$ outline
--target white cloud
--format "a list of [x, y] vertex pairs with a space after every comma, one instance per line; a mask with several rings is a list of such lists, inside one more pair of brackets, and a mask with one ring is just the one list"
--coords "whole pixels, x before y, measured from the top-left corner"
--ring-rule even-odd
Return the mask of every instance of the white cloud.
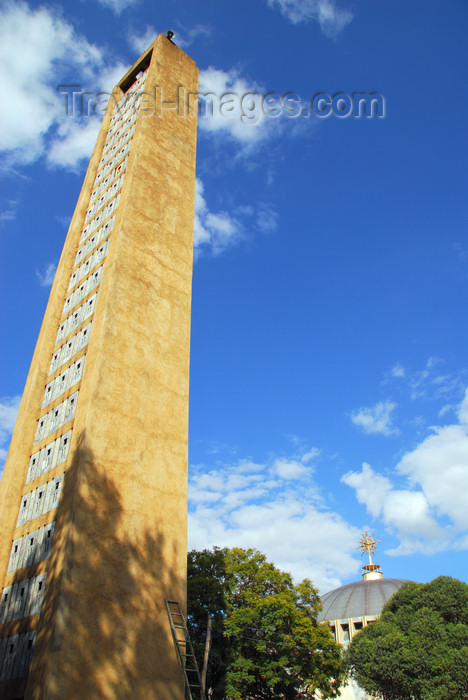
[[127, 40], [130, 47], [139, 55], [143, 53], [148, 47], [156, 38], [160, 32], [159, 32], [151, 25], [146, 25], [145, 29], [141, 33], [133, 32], [128, 36]]
[[203, 245], [203, 250], [210, 250], [213, 255], [217, 255], [240, 240], [242, 236], [240, 222], [234, 217], [228, 213], [223, 211], [215, 213], [209, 211], [204, 195], [204, 185], [198, 177], [196, 181], [195, 198], [194, 239], [194, 247], [196, 252], [200, 254]]
[[391, 370], [390, 375], [396, 378], [400, 378], [404, 377], [406, 373], [404, 368], [400, 363], [396, 363]]
[[[418, 551], [429, 553], [450, 547], [461, 549], [467, 544], [468, 516], [467, 500], [468, 482], [468, 389], [458, 411], [459, 424], [431, 428], [433, 433], [428, 436], [414, 449], [406, 453], [395, 467], [393, 481], [375, 472], [366, 463], [360, 472], [350, 472], [344, 475], [343, 482], [355, 489], [357, 498], [374, 518], [380, 518], [390, 530], [400, 537], [400, 546], [388, 553], [397, 554], [406, 554]], [[402, 477], [406, 479], [405, 489], [396, 488], [393, 482]]]
[[368, 434], [379, 434], [387, 436], [397, 434], [398, 430], [392, 424], [392, 414], [397, 405], [389, 400], [383, 402], [379, 402], [372, 407], [363, 407], [351, 413], [351, 419], [354, 424]]
[[465, 391], [463, 399], [460, 404], [458, 408], [458, 418], [460, 423], [464, 426], [468, 426], [468, 387]]
[[424, 494], [420, 491], [413, 491], [405, 489], [395, 489], [389, 479], [373, 471], [369, 464], [363, 464], [361, 472], [349, 472], [343, 476], [342, 481], [349, 486], [355, 489], [358, 501], [366, 506], [369, 513], [375, 518], [380, 518], [388, 527], [402, 538], [408, 538], [445, 539], [444, 531], [438, 524], [432, 515], [430, 506]]
[[0, 10], [0, 79], [6, 94], [0, 114], [0, 150], [5, 151], [12, 162], [28, 163], [39, 157], [44, 151], [46, 134], [64, 115], [63, 100], [57, 92], [56, 87], [64, 73], [62, 63], [77, 70], [82, 75], [92, 75], [92, 70], [101, 63], [102, 57], [99, 49], [87, 42], [83, 37], [77, 36], [71, 26], [47, 8], [32, 9], [24, 2], [13, 3], [9, 2]]
[[301, 461], [305, 464], [308, 464], [311, 460], [316, 458], [320, 455], [320, 451], [316, 448], [311, 448], [313, 449], [307, 450], [303, 453], [301, 457]]
[[245, 460], [211, 469], [200, 467], [193, 468], [189, 483], [189, 547], [199, 549], [220, 546], [254, 547], [262, 551], [281, 568], [292, 573], [298, 580], [308, 576], [324, 592], [341, 584], [343, 578], [353, 574], [359, 569], [359, 563], [353, 556], [358, 532], [337, 513], [328, 510], [322, 505], [313, 476], [313, 470], [305, 464], [319, 452], [314, 448], [306, 451], [302, 457], [297, 454], [286, 457], [273, 457], [263, 464]]
[[[211, 67], [199, 73], [199, 94], [206, 107], [199, 116], [198, 125], [200, 130], [211, 134], [226, 137], [242, 145], [244, 154], [261, 141], [276, 134], [281, 127], [277, 119], [265, 116], [263, 112], [263, 96], [265, 92], [260, 86], [254, 83], [250, 83], [235, 70], [225, 71]], [[207, 94], [212, 97], [206, 99]]]
[[[100, 96], [98, 108], [89, 114], [75, 116], [80, 110], [81, 97], [72, 98], [72, 91], [93, 93], [84, 97], [84, 111], [93, 106], [93, 96], [101, 91], [109, 92], [127, 70], [127, 65], [104, 62], [104, 50], [91, 44], [55, 11], [46, 7], [33, 9], [25, 2], [8, 2], [0, 11], [0, 79], [9, 94], [0, 113], [0, 150], [6, 153], [9, 165], [31, 163], [46, 153], [48, 165], [74, 170], [82, 159], [90, 156], [98, 121], [106, 101], [105, 96]], [[200, 93], [214, 94], [217, 107], [214, 115], [201, 116], [199, 120], [200, 131], [229, 139], [241, 147], [241, 153], [246, 154], [257, 144], [282, 128], [277, 120], [263, 116], [261, 89], [245, 79], [236, 71], [223, 71], [210, 68], [200, 73]], [[139, 52], [155, 39], [156, 32], [149, 24], [143, 33], [131, 36], [128, 41]], [[231, 238], [235, 231], [224, 218], [212, 220], [211, 227], [219, 231], [219, 237]], [[186, 31], [187, 42], [210, 31], [203, 24]], [[265, 213], [258, 221], [259, 226], [272, 227], [275, 221]], [[122, 10], [126, 2], [107, 2], [117, 12]], [[70, 116], [72, 102], [75, 107], [74, 115]], [[67, 98], [69, 103], [68, 116], [66, 106]], [[25, 34], [29, 40], [24, 43]]]
[[294, 24], [314, 20], [318, 22], [323, 33], [328, 37], [335, 37], [354, 18], [350, 11], [338, 8], [333, 0], [267, 0], [270, 7], [274, 8], [278, 7], [285, 16]]
[[5, 205], [0, 212], [0, 224], [6, 222], [16, 219], [17, 207], [18, 202], [14, 200], [8, 200]]
[[[208, 25], [197, 23], [194, 27], [190, 28], [185, 27], [179, 24], [172, 41], [182, 49], [189, 47], [197, 37], [207, 37], [211, 35], [212, 31]], [[146, 25], [145, 29], [140, 33], [136, 32], [131, 33], [128, 37], [128, 44], [139, 54], [143, 53], [156, 38], [160, 32], [151, 25]]]
[[256, 223], [259, 230], [265, 233], [268, 233], [276, 230], [278, 221], [278, 216], [276, 212], [267, 206], [259, 205], [258, 208], [256, 218]]
[[453, 425], [440, 428], [436, 428], [435, 434], [428, 437], [414, 450], [406, 454], [397, 466], [398, 472], [407, 476], [410, 483], [421, 488], [431, 505], [439, 514], [448, 516], [458, 528], [468, 529], [468, 509], [467, 504], [468, 482], [468, 433], [466, 425]]
[[359, 502], [366, 505], [368, 511], [375, 519], [381, 515], [384, 501], [388, 494], [392, 490], [392, 485], [389, 479], [374, 472], [368, 464], [364, 463], [361, 472], [349, 472], [342, 477], [342, 482], [356, 490], [356, 496]]
[[282, 458], [280, 459], [276, 459], [273, 464], [274, 473], [281, 479], [286, 480], [295, 480], [307, 474], [308, 468], [300, 462], [294, 459], [286, 459]]
[[[55, 11], [46, 7], [32, 9], [26, 2], [7, 2], [0, 11], [0, 80], [8, 97], [4, 100], [0, 114], [0, 148], [10, 168], [14, 164], [28, 164], [46, 154], [49, 165], [74, 169], [81, 160], [90, 156], [94, 143], [99, 121], [95, 116], [78, 118], [67, 116], [66, 94], [71, 74], [77, 93], [82, 89], [92, 92], [109, 91], [126, 70], [124, 64], [104, 65], [102, 49], [91, 44]], [[68, 96], [71, 113], [72, 94]], [[102, 103], [98, 109], [102, 115]]]
[[[107, 65], [97, 71], [93, 78], [90, 100], [89, 104], [84, 103], [84, 115], [69, 116], [61, 120], [50, 143], [47, 155], [48, 164], [53, 167], [61, 167], [71, 170], [75, 170], [83, 160], [88, 160], [91, 156], [111, 92], [128, 70], [130, 66], [121, 62], [111, 65]], [[69, 97], [71, 107], [72, 97]]]
[[100, 119], [96, 117], [92, 117], [82, 120], [77, 120], [70, 118], [61, 124], [57, 131], [57, 136], [51, 144], [47, 157], [49, 163], [53, 166], [66, 168], [72, 170], [76, 168], [83, 159], [89, 159], [92, 153], [94, 147], [101, 123]]
[[138, 3], [140, 0], [98, 0], [99, 4], [100, 4], [112, 10], [115, 14], [119, 16], [122, 12], [124, 10]]
[[[110, 93], [115, 86], [119, 83], [122, 78], [132, 65], [119, 62], [116, 63], [111, 65], [106, 65], [94, 76], [94, 82], [96, 89], [105, 92]], [[104, 108], [100, 107], [99, 112], [102, 116], [104, 113]]]
[[440, 358], [436, 357], [429, 357], [423, 369], [419, 370], [412, 370], [408, 368], [404, 368], [400, 363], [396, 363], [387, 375], [384, 383], [389, 381], [389, 378], [398, 380], [397, 386], [403, 387], [408, 389], [412, 400], [435, 400], [453, 398], [459, 399], [466, 373], [465, 372], [453, 373], [441, 371], [444, 365], [444, 361]]
[[256, 231], [262, 233], [274, 231], [277, 224], [277, 215], [271, 208], [259, 202], [255, 208], [248, 206], [236, 207], [233, 212], [223, 210], [215, 212], [210, 210], [206, 201], [203, 182], [197, 177], [195, 191], [194, 242], [195, 260], [203, 253], [208, 252], [215, 256], [220, 254], [230, 247], [237, 244], [246, 238], [248, 232], [252, 233]]
[[411, 397], [413, 400], [427, 396], [429, 387], [434, 386], [439, 389], [438, 394], [441, 388], [444, 393], [443, 386], [448, 378], [448, 377], [435, 372], [435, 368], [443, 362], [439, 358], [431, 357], [428, 360], [424, 369], [419, 371], [413, 372], [408, 376], [408, 381], [411, 391]]
[[176, 44], [185, 49], [192, 44], [197, 37], [207, 37], [211, 35], [212, 31], [210, 26], [198, 23], [193, 28], [187, 28], [182, 25], [179, 25], [179, 29], [175, 34], [174, 40]]
[[46, 267], [43, 273], [36, 270], [36, 275], [39, 280], [41, 286], [46, 287], [50, 287], [53, 283], [57, 267], [56, 263], [49, 263]]
[[3, 463], [6, 458], [8, 446], [15, 423], [17, 414], [22, 396], [16, 396], [14, 397], [4, 397], [0, 399], [0, 462]]

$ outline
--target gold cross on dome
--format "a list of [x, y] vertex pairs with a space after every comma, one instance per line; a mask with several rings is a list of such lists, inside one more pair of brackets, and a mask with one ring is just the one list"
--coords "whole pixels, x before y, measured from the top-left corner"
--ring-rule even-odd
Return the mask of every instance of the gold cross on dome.
[[366, 531], [365, 531], [360, 540], [359, 546], [355, 549], [359, 549], [363, 554], [367, 553], [369, 557], [369, 564], [372, 565], [372, 561], [371, 554], [375, 552], [377, 548], [377, 544], [379, 544], [381, 540], [377, 540]]

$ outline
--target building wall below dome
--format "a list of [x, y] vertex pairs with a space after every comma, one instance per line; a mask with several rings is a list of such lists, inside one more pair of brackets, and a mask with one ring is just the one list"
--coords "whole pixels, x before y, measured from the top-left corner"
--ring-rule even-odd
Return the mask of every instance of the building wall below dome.
[[340, 700], [372, 700], [372, 696], [368, 695], [364, 690], [360, 688], [354, 680], [350, 679], [342, 688], [339, 696]]
[[330, 627], [334, 635], [335, 641], [345, 648], [357, 633], [359, 631], [364, 627], [376, 620], [378, 616], [362, 616], [360, 617], [346, 618], [330, 621]]

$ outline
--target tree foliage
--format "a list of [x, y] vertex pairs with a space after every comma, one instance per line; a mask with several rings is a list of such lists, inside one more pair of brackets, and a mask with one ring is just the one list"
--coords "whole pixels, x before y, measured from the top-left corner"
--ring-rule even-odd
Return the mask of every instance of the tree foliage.
[[291, 575], [281, 571], [267, 561], [264, 555], [253, 549], [215, 549], [192, 552], [188, 555], [188, 618], [191, 634], [200, 663], [202, 659], [208, 612], [213, 616], [213, 642], [207, 687], [213, 687], [213, 700], [284, 699], [313, 697], [315, 690], [319, 689], [323, 698], [336, 697], [342, 680], [340, 648], [335, 643], [327, 626], [318, 624], [316, 619], [320, 606], [319, 594], [308, 579], [294, 586]]
[[388, 700], [463, 700], [468, 698], [468, 585], [456, 579], [442, 576], [427, 584], [405, 583], [384, 607], [380, 618], [357, 634], [348, 648], [345, 659], [347, 667], [360, 686], [369, 692]]

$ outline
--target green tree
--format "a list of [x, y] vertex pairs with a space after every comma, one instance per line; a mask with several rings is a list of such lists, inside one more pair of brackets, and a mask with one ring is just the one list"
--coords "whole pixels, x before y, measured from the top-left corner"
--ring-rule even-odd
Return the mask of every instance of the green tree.
[[384, 606], [381, 617], [356, 635], [346, 652], [345, 663], [351, 674], [365, 690], [387, 700], [463, 700], [468, 698], [468, 585], [452, 577], [441, 576], [427, 584], [405, 583]]
[[212, 687], [214, 700], [287, 699], [313, 697], [315, 691], [319, 690], [323, 698], [337, 697], [339, 686], [342, 680], [340, 647], [335, 643], [327, 626], [318, 624], [316, 619], [320, 606], [319, 594], [308, 579], [294, 586], [291, 575], [281, 571], [267, 561], [264, 555], [253, 549], [215, 549], [192, 552], [188, 555], [188, 619], [192, 637], [200, 664], [202, 659], [208, 612], [213, 616], [213, 641], [207, 686]]

